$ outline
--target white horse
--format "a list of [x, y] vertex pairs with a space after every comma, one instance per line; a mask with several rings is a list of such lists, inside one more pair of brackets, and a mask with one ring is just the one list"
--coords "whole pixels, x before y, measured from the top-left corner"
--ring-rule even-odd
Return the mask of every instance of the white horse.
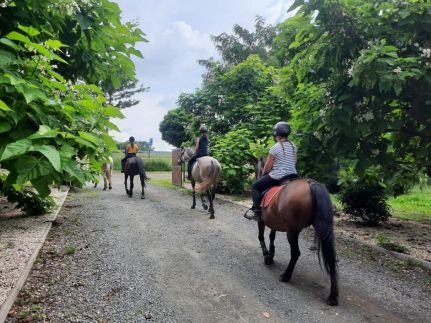
[[[110, 155], [107, 162], [103, 163], [101, 169], [104, 182], [104, 186], [103, 190], [105, 190], [109, 187], [109, 190], [113, 189], [112, 188], [112, 175], [114, 167], [114, 162], [112, 157]], [[95, 188], [97, 187], [97, 183], [96, 182], [94, 186]]]

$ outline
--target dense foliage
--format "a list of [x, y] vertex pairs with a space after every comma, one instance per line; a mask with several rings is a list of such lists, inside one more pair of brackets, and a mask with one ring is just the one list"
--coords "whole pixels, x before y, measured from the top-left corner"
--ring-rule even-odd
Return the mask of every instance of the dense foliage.
[[[270, 134], [272, 122], [288, 119], [293, 128], [292, 138], [299, 148], [298, 168], [302, 174], [331, 185], [334, 190], [344, 187], [344, 199], [353, 205], [351, 189], [358, 187], [356, 209], [370, 203], [360, 193], [369, 186], [375, 194], [384, 211], [386, 196], [401, 194], [414, 184], [422, 174], [431, 172], [431, 4], [425, 0], [377, 0], [373, 1], [349, 0], [330, 1], [326, 0], [296, 0], [291, 9], [299, 9], [294, 16], [275, 26], [275, 31], [258, 20], [255, 33], [235, 25], [233, 35], [222, 34], [212, 38], [223, 59], [220, 63], [213, 60], [201, 61], [208, 69], [201, 87], [195, 93], [183, 94], [178, 99], [177, 115], [182, 111], [193, 117], [188, 124], [176, 129], [178, 135], [191, 137], [200, 122], [205, 122], [214, 136], [213, 154], [221, 155], [218, 150], [222, 147], [225, 154], [230, 152], [224, 146], [238, 144], [231, 141], [233, 133], [247, 129], [249, 143]], [[245, 158], [228, 158], [223, 165], [223, 179], [229, 179], [234, 168], [242, 165], [251, 151], [243, 148], [240, 154]], [[165, 119], [165, 131], [169, 130], [169, 121]]]
[[12, 189], [20, 193], [29, 182], [43, 198], [50, 193], [49, 185], [69, 181], [79, 185], [93, 179], [93, 172], [100, 170], [100, 164], [111, 150], [116, 149], [116, 144], [108, 134], [108, 130], [119, 130], [110, 121], [111, 117], [123, 117], [118, 108], [108, 103], [104, 94], [135, 80], [134, 64], [131, 59], [132, 55], [141, 56], [140, 52], [134, 49], [135, 42], [144, 41], [142, 32], [132, 24], [120, 22], [120, 9], [116, 4], [107, 0], [73, 0], [48, 1], [16, 0], [2, 2], [0, 12], [0, 166], [8, 171], [1, 176], [3, 194]]

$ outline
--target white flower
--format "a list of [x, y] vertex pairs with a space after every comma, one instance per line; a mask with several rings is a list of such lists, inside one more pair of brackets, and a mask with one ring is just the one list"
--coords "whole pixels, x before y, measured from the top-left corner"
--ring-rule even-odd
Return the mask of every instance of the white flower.
[[431, 48], [424, 48], [420, 50], [422, 50], [422, 52], [421, 57], [430, 58], [431, 58]]
[[414, 43], [415, 48], [416, 47], [419, 47], [419, 44], [418, 43]]
[[349, 77], [353, 77], [354, 71], [354, 69], [353, 64], [348, 70], [347, 72], [349, 76]]
[[402, 71], [403, 70], [399, 67], [396, 68], [392, 71], [397, 74], [400, 74]]
[[373, 156], [376, 156], [380, 154], [380, 150], [378, 149], [373, 149], [371, 152]]
[[363, 115], [363, 119], [367, 121], [369, 121], [373, 119], [374, 119], [374, 114], [370, 111], [369, 111]]

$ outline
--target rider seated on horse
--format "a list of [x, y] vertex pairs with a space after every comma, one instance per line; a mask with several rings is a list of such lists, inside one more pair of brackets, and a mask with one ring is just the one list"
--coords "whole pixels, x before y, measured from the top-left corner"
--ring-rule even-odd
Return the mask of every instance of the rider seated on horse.
[[263, 176], [255, 181], [252, 185], [252, 193], [253, 205], [251, 209], [254, 213], [248, 216], [247, 212], [244, 216], [248, 219], [259, 220], [261, 215], [261, 208], [260, 206], [261, 196], [264, 191], [274, 186], [276, 186], [288, 179], [298, 178], [296, 169], [297, 153], [296, 147], [288, 138], [291, 131], [290, 127], [287, 122], [278, 122], [273, 128], [273, 135], [274, 139], [277, 143], [271, 147], [263, 171]]
[[208, 156], [208, 148], [209, 144], [208, 133], [208, 129], [206, 125], [202, 124], [199, 129], [200, 134], [201, 133], [200, 137], [196, 139], [195, 155], [189, 160], [188, 165], [188, 171], [187, 180], [191, 180], [192, 167], [194, 163], [197, 159], [201, 157]]
[[139, 149], [139, 146], [135, 143], [135, 139], [132, 135], [129, 139], [129, 143], [130, 142], [126, 147], [124, 153], [125, 153], [125, 157], [121, 160], [121, 165], [122, 169], [121, 172], [124, 173], [124, 170], [125, 164], [128, 158], [132, 157], [136, 157], [136, 155]]

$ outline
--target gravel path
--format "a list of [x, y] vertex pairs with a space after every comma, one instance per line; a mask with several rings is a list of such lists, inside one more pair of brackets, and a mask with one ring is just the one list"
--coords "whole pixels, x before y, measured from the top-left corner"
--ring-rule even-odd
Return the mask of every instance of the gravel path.
[[244, 209], [233, 204], [217, 201], [215, 205], [217, 219], [213, 220], [199, 207], [190, 211], [191, 196], [186, 192], [149, 185], [146, 200], [140, 200], [137, 193], [131, 200], [124, 194], [121, 175], [114, 176], [114, 189], [108, 192], [87, 188], [69, 196], [30, 276], [6, 322], [14, 322], [31, 317], [36, 321], [69, 322], [142, 322], [148, 320], [160, 322], [426, 322], [431, 317], [430, 276], [426, 273], [407, 268], [399, 268], [398, 273], [365, 261], [360, 249], [337, 241], [337, 247], [340, 252], [340, 307], [330, 307], [323, 303], [329, 292], [329, 279], [320, 271], [316, 255], [308, 249], [312, 239], [310, 229], [304, 233], [300, 242], [301, 254], [290, 284], [280, 283], [278, 277], [288, 264], [289, 248], [284, 234], [279, 233], [276, 240], [276, 263], [271, 267], [264, 266], [258, 241], [256, 224], [241, 218]]

